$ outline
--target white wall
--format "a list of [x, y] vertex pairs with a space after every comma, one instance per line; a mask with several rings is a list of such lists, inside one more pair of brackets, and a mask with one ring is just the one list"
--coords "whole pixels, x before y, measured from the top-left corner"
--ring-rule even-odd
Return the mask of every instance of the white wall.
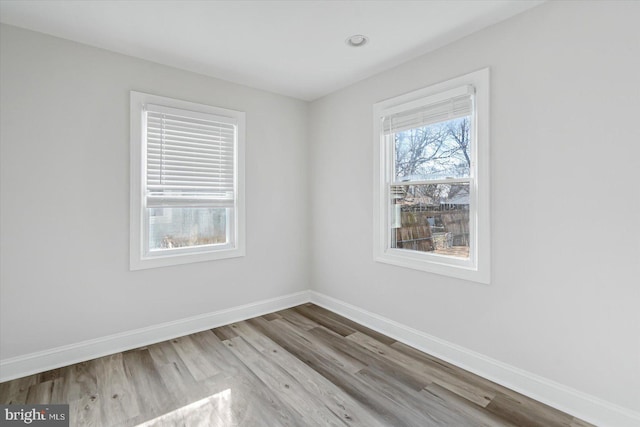
[[[0, 358], [4, 359], [274, 297], [308, 289], [307, 182], [307, 103], [20, 29], [2, 25], [0, 38], [1, 136], [1, 219]], [[239, 110], [246, 112], [247, 257], [133, 272], [129, 272], [129, 90], [139, 91]]]
[[[551, 2], [420, 58], [311, 103], [310, 113], [311, 205], [312, 225], [312, 289], [530, 372], [636, 411], [640, 410], [640, 196], [638, 159], [640, 155], [640, 26], [640, 2]], [[372, 260], [372, 103], [485, 67], [491, 67], [491, 145], [492, 283], [488, 286], [378, 263]]]

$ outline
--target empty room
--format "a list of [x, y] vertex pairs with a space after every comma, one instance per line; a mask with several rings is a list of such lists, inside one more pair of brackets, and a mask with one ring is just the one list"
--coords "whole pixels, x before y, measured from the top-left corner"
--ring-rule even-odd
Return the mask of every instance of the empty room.
[[640, 427], [640, 1], [488, 0], [380, 1], [0, 0], [0, 425], [5, 426], [535, 426], [544, 427]]

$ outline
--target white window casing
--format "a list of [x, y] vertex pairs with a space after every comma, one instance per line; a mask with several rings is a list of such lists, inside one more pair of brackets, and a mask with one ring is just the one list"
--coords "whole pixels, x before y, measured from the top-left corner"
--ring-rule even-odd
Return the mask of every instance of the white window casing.
[[[244, 143], [245, 113], [231, 110], [132, 91], [130, 95], [131, 113], [130, 268], [134, 270], [243, 256], [245, 251], [244, 172]], [[166, 224], [172, 221], [171, 209], [217, 209], [224, 214], [225, 233], [224, 242], [180, 247], [150, 248], [149, 231], [152, 224]], [[151, 209], [161, 209], [163, 215], [151, 217]], [[198, 227], [194, 232], [197, 238]]]
[[[490, 280], [490, 246], [489, 101], [489, 68], [478, 71], [377, 103], [373, 106], [374, 162], [374, 246], [373, 250], [375, 261], [488, 284]], [[404, 185], [450, 184], [469, 185], [469, 258], [442, 255], [437, 253], [393, 247], [391, 229], [399, 227], [398, 216], [399, 205], [394, 205], [391, 199]], [[459, 117], [470, 117], [470, 164], [468, 176], [458, 177], [435, 177], [431, 179], [403, 179], [399, 181], [394, 172], [395, 153], [393, 133], [454, 119]]]

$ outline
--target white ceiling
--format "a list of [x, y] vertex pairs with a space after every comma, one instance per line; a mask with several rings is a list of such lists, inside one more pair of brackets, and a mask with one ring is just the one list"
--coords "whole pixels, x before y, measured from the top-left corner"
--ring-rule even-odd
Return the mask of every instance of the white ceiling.
[[[140, 0], [118, 1], [30, 1], [0, 0], [0, 21], [6, 23], [238, 83], [307, 100], [312, 100], [444, 45], [542, 3], [538, 0], [326, 1], [160, 1]], [[359, 48], [348, 47], [344, 41], [352, 34], [363, 34], [369, 37], [369, 43]]]

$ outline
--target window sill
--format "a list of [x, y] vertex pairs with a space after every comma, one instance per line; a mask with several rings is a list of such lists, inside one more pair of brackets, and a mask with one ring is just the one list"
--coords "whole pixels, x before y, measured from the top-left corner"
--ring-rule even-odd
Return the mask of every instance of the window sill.
[[164, 256], [158, 255], [151, 257], [144, 258], [132, 257], [130, 260], [130, 269], [131, 271], [163, 267], [186, 264], [232, 258], [241, 257], [245, 256], [245, 250], [242, 248], [227, 249], [195, 253], [176, 254], [174, 253]]
[[391, 249], [384, 253], [379, 254], [375, 257], [375, 261], [379, 262], [412, 269], [480, 283], [489, 285], [490, 281], [490, 275], [488, 269], [484, 270], [472, 265], [471, 261], [433, 254], [410, 251], [410, 252]]

